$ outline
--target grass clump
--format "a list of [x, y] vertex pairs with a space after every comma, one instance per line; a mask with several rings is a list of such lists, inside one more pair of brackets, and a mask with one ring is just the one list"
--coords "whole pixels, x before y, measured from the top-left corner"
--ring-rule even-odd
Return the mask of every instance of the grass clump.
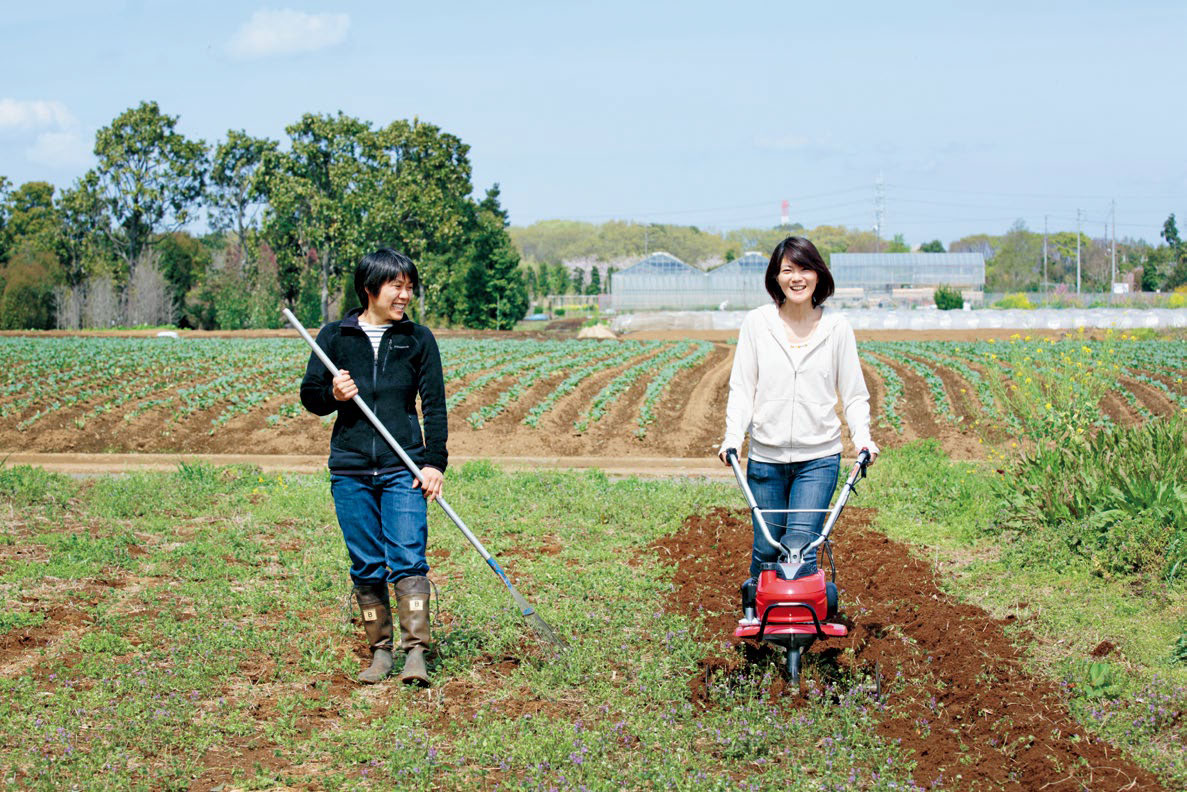
[[1161, 576], [1168, 583], [1181, 582], [1187, 575], [1187, 458], [1182, 449], [1187, 435], [1187, 419], [1177, 416], [1131, 428], [1111, 427], [1084, 438], [1071, 437], [1043, 445], [1016, 461], [996, 488], [1004, 508], [1002, 527], [1017, 530], [1035, 552], [1074, 557], [1088, 561], [1098, 574], [1119, 576], [1142, 575]]
[[43, 612], [19, 612], [0, 612], [0, 635], [16, 630], [39, 626], [44, 622], [45, 616]]
[[0, 466], [0, 502], [7, 502], [17, 506], [26, 506], [41, 505], [50, 506], [63, 504], [75, 493], [77, 486], [73, 480], [61, 474], [48, 472], [42, 468], [26, 465]]

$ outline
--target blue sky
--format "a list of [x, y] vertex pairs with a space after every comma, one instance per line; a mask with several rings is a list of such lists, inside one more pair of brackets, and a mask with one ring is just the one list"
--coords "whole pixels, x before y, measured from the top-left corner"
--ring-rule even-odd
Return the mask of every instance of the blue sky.
[[1085, 230], [1098, 237], [1115, 198], [1118, 235], [1155, 239], [1168, 212], [1187, 213], [1183, 33], [1187, 28], [1187, 2], [990, 3], [618, 2], [405, 3], [281, 2], [270, 4], [44, 0], [6, 9], [0, 97], [0, 173], [17, 183], [39, 178], [65, 187], [88, 168], [94, 131], [140, 100], [155, 99], [187, 135], [217, 142], [229, 127], [284, 140], [284, 128], [306, 112], [344, 112], [378, 123], [415, 116], [439, 125], [468, 142], [478, 191], [498, 181], [515, 225], [551, 218], [688, 223], [716, 230], [777, 223], [781, 199], [789, 199], [793, 221], [873, 227], [876, 178], [885, 182], [884, 231], [916, 242], [977, 232], [1002, 233], [1018, 218], [1032, 228], [1073, 229], [1077, 209], [1084, 210]]

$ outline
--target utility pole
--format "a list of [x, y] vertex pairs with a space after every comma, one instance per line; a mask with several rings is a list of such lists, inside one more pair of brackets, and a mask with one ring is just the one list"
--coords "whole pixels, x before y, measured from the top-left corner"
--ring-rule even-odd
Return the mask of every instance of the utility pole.
[[881, 252], [881, 232], [883, 224], [884, 208], [884, 190], [883, 177], [880, 171], [875, 183], [875, 223], [876, 245], [876, 252]]
[[1044, 215], [1044, 222], [1043, 247], [1043, 284], [1044, 304], [1046, 301], [1046, 294], [1048, 286], [1048, 216]]
[[1116, 235], [1115, 212], [1115, 199], [1110, 203], [1110, 211], [1112, 226], [1112, 249], [1111, 253], [1112, 263], [1112, 274], [1111, 278], [1110, 291], [1114, 288], [1111, 284], [1116, 282], [1117, 275], [1116, 268]]
[[1081, 211], [1078, 207], [1076, 217], [1077, 242], [1076, 263], [1076, 290], [1078, 296], [1081, 292], [1081, 242], [1080, 238], [1081, 234]]

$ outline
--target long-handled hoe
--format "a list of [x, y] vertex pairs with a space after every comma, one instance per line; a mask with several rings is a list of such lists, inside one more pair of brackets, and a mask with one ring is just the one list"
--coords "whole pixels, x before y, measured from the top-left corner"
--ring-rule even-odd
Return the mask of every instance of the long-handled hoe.
[[[458, 528], [505, 585], [511, 594], [522, 615], [539, 639], [563, 650], [568, 645], [514, 587], [503, 569], [443, 498], [437, 497], [436, 501], [448, 517]], [[352, 400], [379, 433], [389, 444], [416, 478], [423, 483], [424, 479], [421, 470], [392, 436], [357, 393]], [[295, 328], [332, 375], [337, 377], [339, 370], [289, 309], [284, 309], [283, 314], [287, 321]]]

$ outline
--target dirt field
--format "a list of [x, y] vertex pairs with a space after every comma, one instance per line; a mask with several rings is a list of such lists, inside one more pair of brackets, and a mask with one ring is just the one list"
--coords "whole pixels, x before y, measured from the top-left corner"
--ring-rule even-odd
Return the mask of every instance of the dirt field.
[[[1059, 686], [1031, 676], [1006, 632], [1014, 617], [996, 621], [979, 608], [954, 601], [939, 588], [936, 569], [912, 556], [907, 548], [869, 529], [874, 510], [849, 508], [838, 523], [834, 549], [843, 623], [851, 628], [848, 637], [814, 644], [804, 667], [825, 673], [838, 666], [882, 676], [884, 711], [878, 730], [883, 739], [900, 742], [915, 758], [914, 782], [925, 788], [939, 780], [944, 788], [964, 789], [1053, 790], [1057, 792], [1163, 789], [1157, 779], [1104, 742], [1089, 736], [1069, 715]], [[678, 564], [667, 609], [694, 619], [703, 614], [709, 642], [732, 647], [705, 661], [689, 683], [692, 697], [711, 707], [710, 689], [728, 683], [730, 672], [747, 663], [781, 662], [782, 651], [733, 638], [739, 609], [737, 588], [745, 576], [752, 542], [752, 529], [747, 511], [719, 509], [687, 519], [682, 531], [656, 543], [655, 549], [665, 561]], [[774, 683], [796, 714], [810, 708], [822, 692], [804, 683], [799, 691], [785, 691], [782, 676]]]
[[[481, 378], [480, 386], [451, 408], [449, 449], [457, 457], [543, 458], [596, 457], [612, 460], [645, 459], [713, 459], [722, 435], [734, 345], [729, 332], [667, 332], [635, 334], [641, 340], [668, 341], [694, 338], [713, 341], [711, 351], [695, 368], [683, 369], [662, 389], [655, 422], [640, 430], [639, 418], [649, 381], [643, 376], [614, 398], [606, 414], [580, 431], [576, 426], [601, 388], [643, 357], [598, 370], [557, 401], [534, 428], [522, 423], [531, 408], [547, 396], [568, 373], [562, 369], [538, 380], [497, 415], [475, 429], [466, 418], [495, 399], [511, 384], [513, 376], [490, 377], [488, 371], [475, 371], [447, 383], [447, 394], [460, 393]], [[20, 397], [19, 390], [0, 396], [0, 453], [81, 454], [148, 453], [322, 456], [328, 448], [330, 424], [301, 410], [294, 385], [268, 391], [274, 395], [227, 419], [227, 402], [180, 415], [174, 410], [185, 390], [201, 384], [201, 378], [154, 389], [137, 382], [139, 396], [112, 410], [105, 406], [107, 396], [69, 399], [94, 385], [85, 381], [70, 381], [61, 392], [65, 406], [31, 417], [46, 405], [37, 403], [4, 414], [4, 407]], [[977, 388], [953, 370], [934, 366], [957, 420], [942, 415], [927, 384], [917, 371], [886, 355], [872, 353], [870, 357], [892, 372], [903, 384], [896, 410], [902, 429], [895, 430], [884, 411], [888, 390], [878, 370], [863, 362], [863, 371], [870, 391], [873, 438], [883, 448], [894, 448], [921, 438], [935, 439], [952, 459], [985, 458], [989, 444], [1010, 439], [1005, 432], [976, 422], [986, 416], [976, 398]], [[1171, 399], [1186, 396], [1183, 383], [1158, 373], [1169, 392], [1121, 377], [1127, 399], [1111, 390], [1099, 407], [1115, 424], [1132, 425], [1147, 415], [1164, 416], [1180, 410]], [[885, 332], [858, 333], [865, 341], [1005, 339], [1011, 331]], [[234, 337], [293, 336], [292, 331], [247, 331]], [[573, 336], [569, 329], [540, 336], [553, 339]], [[189, 331], [187, 337], [227, 336]], [[844, 454], [853, 455], [846, 430]], [[507, 338], [508, 334], [488, 333], [477, 336]], [[133, 336], [152, 331], [122, 331]]]

